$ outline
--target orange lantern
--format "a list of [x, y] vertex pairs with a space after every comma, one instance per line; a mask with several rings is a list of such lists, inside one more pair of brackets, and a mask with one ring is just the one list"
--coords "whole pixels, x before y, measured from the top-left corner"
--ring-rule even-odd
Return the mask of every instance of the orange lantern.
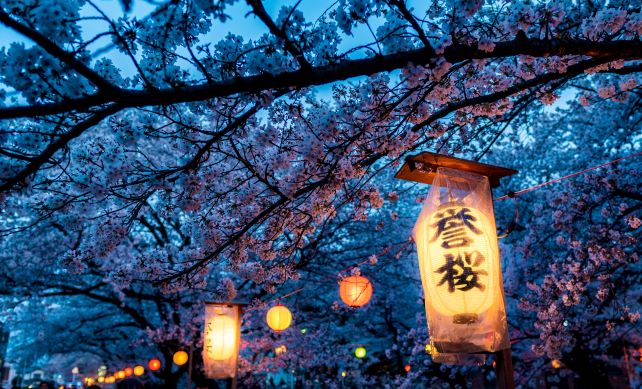
[[551, 362], [552, 367], [556, 369], [559, 369], [561, 366], [561, 362], [557, 359], [553, 359]]
[[117, 371], [114, 375], [116, 379], [124, 379], [125, 377], [125, 372], [122, 370], [118, 371]]
[[188, 362], [188, 354], [184, 351], [180, 351], [176, 352], [173, 356], [173, 361], [176, 365], [181, 366]]
[[104, 376], [100, 376], [97, 378], [97, 382], [99, 383], [103, 383], [105, 382], [105, 378]]
[[115, 381], [115, 377], [113, 376], [109, 376], [105, 378], [104, 382], [108, 384], [114, 383]]
[[134, 371], [133, 372], [133, 368], [129, 367], [128, 367], [124, 369], [124, 373], [126, 377], [132, 376]]
[[149, 369], [152, 371], [156, 371], [160, 369], [161, 368], [161, 364], [160, 360], [156, 359], [151, 359], [148, 364]]
[[405, 364], [404, 369], [407, 373], [410, 372], [411, 368], [411, 365], [406, 365]]
[[373, 288], [371, 282], [366, 278], [362, 276], [349, 276], [340, 281], [340, 296], [342, 301], [347, 305], [351, 307], [360, 307], [367, 304], [370, 300], [373, 292]]
[[143, 375], [145, 370], [143, 366], [137, 365], [139, 366], [135, 366], [133, 370], [134, 375], [139, 376]]
[[292, 315], [289, 309], [281, 304], [277, 304], [277, 305], [271, 308], [268, 311], [266, 315], [266, 320], [269, 327], [273, 330], [277, 332], [281, 332], [289, 327], [292, 321]]

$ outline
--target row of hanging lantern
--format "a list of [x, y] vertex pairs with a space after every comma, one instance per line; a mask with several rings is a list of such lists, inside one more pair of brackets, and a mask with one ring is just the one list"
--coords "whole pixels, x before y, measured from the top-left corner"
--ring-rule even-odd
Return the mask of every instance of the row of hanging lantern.
[[[144, 375], [146, 370], [142, 365], [137, 365], [133, 367], [125, 367], [124, 369], [116, 371], [111, 375], [105, 375], [106, 369], [103, 372], [99, 371], [98, 377], [86, 377], [85, 382], [88, 386], [94, 383], [94, 382], [107, 384], [114, 383], [119, 380], [134, 376], [140, 377]], [[181, 366], [188, 362], [189, 356], [185, 351], [180, 350], [173, 354], [173, 361], [177, 366]], [[156, 358], [148, 360], [148, 369], [151, 371], [159, 371], [162, 365], [160, 360]]]
[[[445, 363], [459, 363], [482, 352], [493, 352], [510, 347], [507, 329], [499, 253], [490, 187], [498, 185], [500, 178], [517, 173], [513, 170], [463, 160], [431, 153], [425, 153], [409, 158], [396, 176], [401, 179], [433, 184], [413, 231], [413, 236], [416, 243], [431, 343], [425, 347], [437, 361]], [[206, 303], [205, 314], [203, 357], [206, 376], [210, 378], [235, 378], [240, 339], [240, 320], [243, 305], [227, 303]], [[343, 303], [350, 307], [362, 307], [370, 301], [373, 291], [372, 283], [366, 277], [354, 275], [340, 280], [339, 294]], [[277, 304], [269, 309], [265, 316], [268, 326], [277, 333], [286, 330], [292, 322], [292, 315], [287, 307]], [[366, 356], [366, 349], [361, 346], [354, 349], [355, 356], [360, 359]], [[285, 352], [285, 346], [279, 346], [277, 354]], [[410, 371], [409, 364], [404, 370]]]

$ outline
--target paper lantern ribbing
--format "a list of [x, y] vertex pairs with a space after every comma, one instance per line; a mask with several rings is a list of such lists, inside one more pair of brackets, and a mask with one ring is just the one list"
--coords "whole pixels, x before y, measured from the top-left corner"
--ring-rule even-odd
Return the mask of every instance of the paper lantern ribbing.
[[292, 315], [289, 309], [281, 304], [277, 304], [277, 305], [269, 309], [266, 315], [266, 320], [269, 327], [276, 332], [281, 332], [289, 327], [292, 321]]
[[145, 370], [143, 366], [137, 365], [139, 366], [135, 366], [133, 371], [134, 375], [139, 376], [143, 375]]
[[360, 307], [365, 305], [370, 301], [373, 291], [372, 283], [366, 278], [362, 276], [349, 276], [340, 281], [340, 296], [342, 301], [347, 305], [351, 307]]
[[156, 359], [151, 359], [148, 364], [149, 369], [152, 371], [156, 371], [160, 369], [161, 368], [161, 364], [160, 360]]
[[176, 365], [181, 366], [188, 362], [188, 354], [184, 351], [177, 351], [173, 356], [173, 361]]

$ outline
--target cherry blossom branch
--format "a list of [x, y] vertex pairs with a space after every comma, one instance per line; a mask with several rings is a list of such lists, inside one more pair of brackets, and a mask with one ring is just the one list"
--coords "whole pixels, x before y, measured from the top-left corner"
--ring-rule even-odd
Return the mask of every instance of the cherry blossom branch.
[[310, 63], [306, 60], [304, 55], [301, 51], [287, 36], [283, 28], [279, 28], [268, 14], [263, 5], [261, 0], [247, 0], [247, 4], [251, 6], [253, 12], [268, 28], [271, 34], [283, 41], [283, 44], [286, 50], [295, 58], [302, 70], [308, 71], [312, 69]]
[[[365, 76], [387, 71], [392, 71], [406, 66], [411, 63], [418, 64], [429, 64], [440, 58], [430, 47], [367, 58], [346, 60], [331, 64], [313, 67], [309, 70], [288, 71], [275, 74], [268, 73], [182, 87], [153, 90], [116, 89], [62, 102], [0, 108], [0, 119], [7, 119], [48, 115], [80, 111], [93, 107], [113, 102], [124, 108], [164, 105], [199, 101], [245, 93], [254, 94], [265, 90], [299, 88], [321, 85], [360, 76]], [[470, 59], [498, 58], [525, 55], [540, 57], [575, 55], [582, 55], [597, 58], [607, 57], [613, 60], [632, 60], [642, 58], [642, 41], [618, 41], [600, 42], [572, 39], [554, 39], [550, 40], [520, 38], [510, 41], [496, 43], [494, 49], [488, 51], [480, 50], [475, 43], [471, 45], [455, 43], [444, 50], [443, 57], [452, 64]]]
[[15, 20], [0, 7], [0, 22], [10, 28], [28, 38], [34, 42], [48, 53], [67, 65], [72, 69], [87, 79], [100, 89], [104, 91], [111, 91], [116, 89], [116, 87], [93, 70], [76, 58], [73, 54], [66, 51], [36, 30], [29, 27]]
[[50, 144], [37, 156], [31, 159], [27, 165], [14, 176], [5, 180], [0, 186], [0, 191], [7, 191], [11, 189], [16, 185], [23, 183], [30, 175], [36, 172], [46, 163], [47, 163], [54, 154], [65, 147], [70, 141], [78, 137], [88, 129], [96, 125], [109, 116], [117, 112], [122, 108], [115, 104], [107, 107], [93, 114], [88, 118], [71, 127], [67, 132], [58, 137], [55, 141]]

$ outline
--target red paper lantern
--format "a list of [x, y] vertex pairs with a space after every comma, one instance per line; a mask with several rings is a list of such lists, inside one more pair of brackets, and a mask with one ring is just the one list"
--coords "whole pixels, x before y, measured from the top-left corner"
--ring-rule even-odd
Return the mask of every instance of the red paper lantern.
[[360, 276], [349, 276], [340, 281], [340, 296], [342, 301], [347, 305], [351, 307], [360, 307], [367, 304], [370, 301], [373, 291], [372, 283], [367, 278]]
[[160, 369], [161, 368], [161, 364], [160, 360], [156, 359], [151, 359], [148, 364], [149, 369], [152, 371], [156, 371]]

